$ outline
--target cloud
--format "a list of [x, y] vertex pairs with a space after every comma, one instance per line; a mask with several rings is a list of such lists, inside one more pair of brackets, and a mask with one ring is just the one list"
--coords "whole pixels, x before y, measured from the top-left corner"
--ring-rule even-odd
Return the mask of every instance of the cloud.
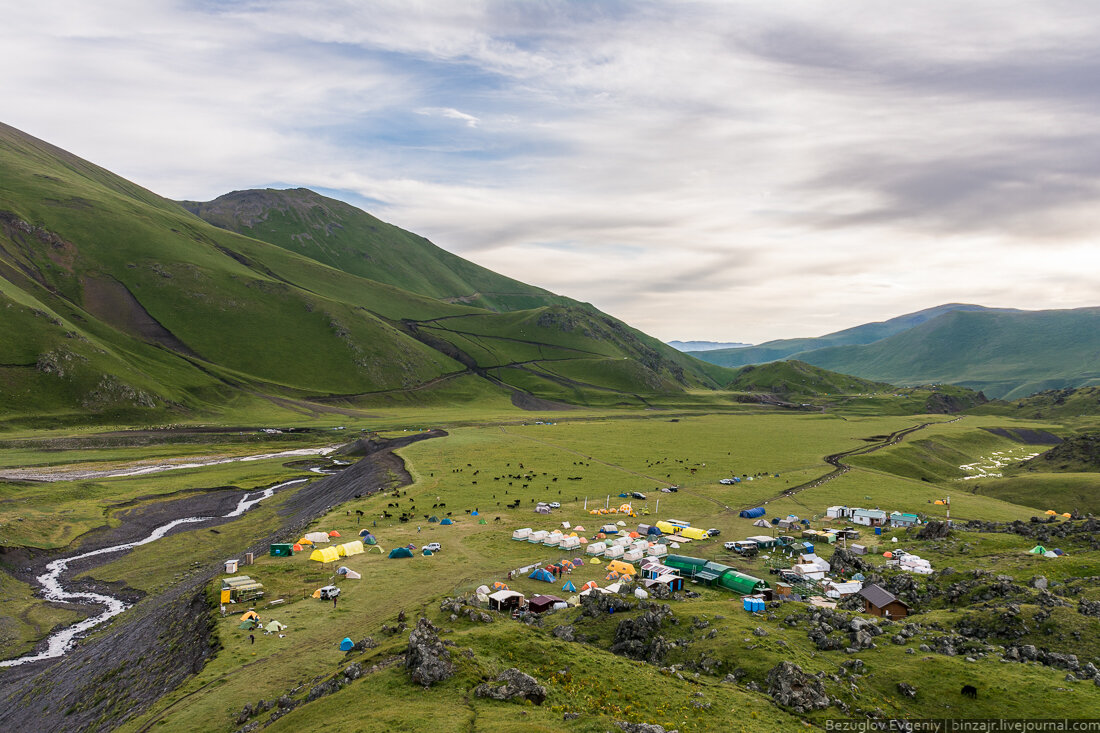
[[1095, 305], [1090, 277], [1100, 264], [1091, 236], [1098, 222], [1100, 55], [1095, 50], [1100, 10], [1088, 2], [925, 2], [911, 5], [729, 2], [597, 2], [480, 0], [453, 4], [405, 0], [244, 0], [232, 2], [46, 0], [9, 9], [1, 55], [1, 119], [171, 197], [198, 199], [277, 181], [375, 202], [372, 212], [502, 273], [590, 302], [655, 335], [753, 341], [821, 333], [950, 301], [1024, 307]]

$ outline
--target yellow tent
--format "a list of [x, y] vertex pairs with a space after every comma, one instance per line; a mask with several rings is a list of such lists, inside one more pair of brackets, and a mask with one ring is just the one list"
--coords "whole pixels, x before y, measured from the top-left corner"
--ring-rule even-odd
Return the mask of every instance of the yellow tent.
[[622, 576], [628, 575], [632, 576], [637, 574], [633, 565], [619, 560], [613, 560], [608, 563], [608, 570], [617, 572]]
[[664, 534], [675, 534], [679, 528], [665, 521], [661, 520], [656, 522], [655, 526]]
[[1049, 510], [1049, 509], [1044, 513], [1047, 515], [1053, 516], [1057, 514], [1058, 513], [1053, 510]]
[[1072, 518], [1072, 515], [1069, 513], [1063, 513], [1061, 516], [1064, 518], [1068, 519]]
[[295, 544], [306, 545], [313, 545], [312, 541], [304, 537], [303, 537]]
[[365, 551], [364, 547], [361, 541], [358, 540], [341, 544], [335, 548], [341, 557], [363, 554]]
[[320, 593], [321, 593], [320, 589], [316, 589], [311, 596], [312, 598], [319, 599], [320, 597]]
[[682, 529], [680, 534], [684, 537], [694, 540], [700, 540], [707, 539], [709, 536], [705, 530], [697, 527], [687, 527]]
[[240, 620], [243, 621], [251, 619], [260, 619], [259, 615], [255, 612], [251, 610], [241, 615]]
[[588, 561], [589, 566], [590, 565], [599, 565], [601, 564], [598, 559], [594, 558]]
[[317, 548], [310, 554], [310, 560], [324, 563], [336, 561], [339, 557], [336, 547]]

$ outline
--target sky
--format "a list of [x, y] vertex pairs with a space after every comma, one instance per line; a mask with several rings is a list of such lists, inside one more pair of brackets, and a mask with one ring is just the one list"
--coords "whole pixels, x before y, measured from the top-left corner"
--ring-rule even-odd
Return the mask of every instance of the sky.
[[0, 50], [0, 120], [99, 164], [168, 198], [204, 200], [242, 188], [304, 186], [346, 200], [490, 269], [589, 303], [659, 338], [753, 342], [816, 335], [949, 302], [1032, 309], [1098, 306], [1100, 196], [1100, 4], [1090, 1], [863, 2], [578, 0], [468, 1], [259, 0], [198, 2], [151, 0], [2, 0], [5, 34]]

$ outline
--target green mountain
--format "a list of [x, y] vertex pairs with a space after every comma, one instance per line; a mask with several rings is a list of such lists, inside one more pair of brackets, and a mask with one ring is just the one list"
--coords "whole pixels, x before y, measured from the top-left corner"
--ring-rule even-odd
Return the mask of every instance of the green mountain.
[[1047, 390], [1010, 402], [996, 400], [982, 407], [977, 413], [982, 414], [995, 414], [1030, 419], [1061, 419], [1100, 415], [1100, 387], [1082, 387], [1053, 390]]
[[410, 292], [453, 303], [460, 303], [498, 311], [527, 309], [552, 304], [572, 304], [571, 300], [498, 274], [439, 248], [427, 239], [384, 222], [346, 203], [300, 188], [288, 190], [263, 189], [232, 192], [209, 202], [181, 201], [184, 207], [215, 226], [276, 245], [345, 272], [398, 287]]
[[[489, 390], [521, 400], [530, 395], [579, 403], [646, 403], [643, 395], [720, 387], [732, 374], [678, 352], [591, 307], [497, 275], [439, 250], [422, 238], [378, 222], [371, 237], [352, 236], [377, 220], [309, 192], [264, 193], [251, 215], [258, 233], [279, 241], [276, 245], [210, 224], [179, 205], [11, 127], [0, 125], [0, 334], [0, 415], [48, 415], [199, 413], [245, 395], [357, 401], [416, 397], [451, 388], [470, 399]], [[328, 211], [346, 227], [322, 252], [294, 252], [292, 230], [325, 221]], [[456, 300], [500, 308], [527, 308], [502, 313]]]
[[869, 344], [909, 329], [947, 313], [958, 311], [992, 311], [982, 306], [965, 304], [945, 304], [883, 321], [864, 324], [818, 337], [775, 340], [751, 347], [741, 348], [688, 351], [693, 355], [710, 362], [724, 366], [734, 367], [780, 360], [795, 356], [802, 358], [802, 354], [825, 347], [834, 346]]
[[843, 395], [878, 392], [893, 389], [891, 385], [862, 379], [816, 367], [798, 360], [790, 360], [742, 367], [727, 388], [735, 391], [766, 392], [781, 396], [792, 396]]
[[1053, 448], [1021, 464], [1020, 468], [1031, 471], [1046, 472], [1069, 472], [1073, 473], [1090, 472], [1100, 472], [1100, 433], [1087, 433], [1068, 437]]
[[[817, 339], [799, 340], [793, 358], [827, 369], [868, 379], [903, 385], [949, 383], [982, 391], [988, 396], [1012, 399], [1043, 390], [1100, 384], [1100, 308], [1039, 311], [1024, 311], [948, 305], [882, 323], [860, 327]], [[755, 359], [789, 359], [793, 355], [785, 352], [797, 342], [770, 342], [781, 346], [763, 346], [730, 351], [694, 352], [700, 358], [727, 366], [746, 352], [755, 352]], [[900, 328], [906, 321], [911, 325], [867, 343], [828, 344], [827, 341], [855, 337], [866, 338]]]
[[990, 396], [1012, 399], [1048, 389], [1100, 384], [1100, 308], [1024, 312], [954, 311], [898, 334], [868, 345], [824, 348], [800, 355], [802, 359], [822, 367], [899, 384], [945, 382], [980, 390]]

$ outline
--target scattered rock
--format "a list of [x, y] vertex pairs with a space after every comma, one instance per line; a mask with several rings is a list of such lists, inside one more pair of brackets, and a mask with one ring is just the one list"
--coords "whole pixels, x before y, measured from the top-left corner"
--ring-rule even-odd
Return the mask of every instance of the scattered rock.
[[547, 694], [546, 688], [538, 683], [536, 679], [515, 668], [509, 668], [500, 674], [493, 683], [484, 683], [476, 687], [474, 692], [477, 697], [483, 697], [502, 701], [517, 700], [529, 700], [537, 705], [541, 705]]
[[917, 692], [916, 688], [909, 684], [904, 682], [899, 682], [896, 686], [899, 693], [908, 698], [915, 698]]
[[455, 673], [450, 658], [450, 653], [440, 640], [436, 629], [427, 618], [421, 617], [409, 637], [405, 666], [413, 682], [428, 687], [435, 683], [448, 679]]
[[788, 661], [782, 661], [767, 674], [768, 692], [777, 703], [790, 708], [800, 714], [829, 707], [829, 698], [821, 681], [804, 673], [800, 667]]

